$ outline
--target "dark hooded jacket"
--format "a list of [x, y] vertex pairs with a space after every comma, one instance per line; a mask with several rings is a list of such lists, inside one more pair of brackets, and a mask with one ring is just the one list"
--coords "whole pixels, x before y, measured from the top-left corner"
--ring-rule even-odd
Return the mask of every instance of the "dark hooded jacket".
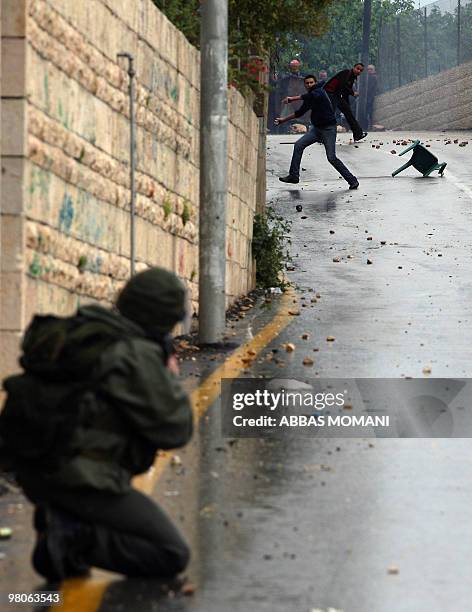
[[[8, 457], [20, 483], [27, 493], [37, 490], [90, 488], [117, 493], [129, 490], [131, 476], [144, 472], [153, 464], [157, 450], [180, 447], [190, 439], [192, 431], [192, 413], [189, 398], [176, 378], [166, 366], [167, 354], [162, 340], [184, 313], [184, 287], [174, 275], [158, 268], [134, 276], [123, 291], [117, 304], [127, 316], [96, 306], [83, 307], [72, 317], [36, 316], [27, 330], [22, 345], [23, 352], [20, 362], [24, 369], [24, 374], [6, 379], [7, 402], [0, 416], [0, 437], [3, 457]], [[138, 321], [130, 319], [139, 312]]]

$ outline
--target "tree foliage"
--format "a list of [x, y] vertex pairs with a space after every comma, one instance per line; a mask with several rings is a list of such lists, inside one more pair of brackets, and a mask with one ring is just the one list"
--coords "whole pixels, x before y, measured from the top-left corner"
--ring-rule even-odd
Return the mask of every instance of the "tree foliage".
[[[320, 36], [328, 26], [327, 9], [337, 0], [262, 0], [258, 2], [251, 0], [228, 0], [229, 22], [228, 32], [230, 81], [237, 85], [244, 84], [257, 84], [247, 73], [245, 66], [251, 56], [266, 55], [272, 52], [276, 46], [283, 47], [290, 43], [292, 32], [299, 32], [307, 36]], [[192, 44], [199, 47], [200, 25], [200, 0], [153, 0], [156, 5], [185, 35]]]
[[[409, 12], [401, 15], [397, 23], [389, 24], [383, 29], [380, 59], [380, 70], [382, 90], [385, 91], [456, 66], [458, 59], [458, 22], [457, 9], [453, 11], [441, 11], [437, 5], [428, 6], [426, 20], [423, 9]], [[461, 7], [460, 50], [460, 62], [472, 60], [472, 3]]]
[[[279, 49], [275, 59], [279, 68], [284, 70], [295, 54], [300, 59], [305, 70], [317, 72], [322, 69], [326, 69], [331, 75], [344, 68], [351, 66], [360, 59], [362, 43], [363, 19], [363, 12], [364, 4], [363, 0], [335, 0], [327, 12], [328, 25], [325, 34], [318, 37], [308, 36], [301, 32], [291, 35], [287, 44]], [[398, 14], [412, 11], [414, 7], [414, 0], [372, 0], [372, 12], [370, 46], [370, 59], [374, 64], [377, 57], [381, 25], [390, 21]]]

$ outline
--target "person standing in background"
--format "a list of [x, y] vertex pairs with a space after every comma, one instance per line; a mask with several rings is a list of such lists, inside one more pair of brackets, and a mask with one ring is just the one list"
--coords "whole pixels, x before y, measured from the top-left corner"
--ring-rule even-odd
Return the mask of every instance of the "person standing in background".
[[367, 126], [367, 130], [372, 128], [374, 112], [374, 105], [375, 99], [377, 92], [377, 88], [378, 82], [375, 65], [369, 64], [367, 69], [368, 73], [367, 96], [366, 110]]
[[[297, 96], [305, 93], [304, 80], [300, 71], [301, 63], [297, 58], [290, 60], [289, 67], [289, 73], [284, 76], [277, 81], [276, 88], [274, 92], [275, 103], [274, 104], [275, 117], [285, 117], [288, 113], [287, 107], [281, 102], [288, 96]], [[308, 127], [310, 124], [309, 113], [307, 116], [297, 121]], [[288, 133], [288, 129], [284, 128], [278, 133]]]

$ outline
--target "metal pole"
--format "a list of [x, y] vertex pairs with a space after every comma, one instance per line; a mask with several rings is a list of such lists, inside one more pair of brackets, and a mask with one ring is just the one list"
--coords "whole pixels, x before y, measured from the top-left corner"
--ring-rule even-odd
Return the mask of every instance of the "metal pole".
[[199, 341], [203, 344], [217, 343], [222, 341], [225, 325], [226, 298], [225, 294], [226, 272], [226, 212], [227, 190], [227, 133], [228, 113], [227, 109], [228, 15], [227, 0], [201, 0], [201, 53], [200, 184], [199, 247]]
[[424, 57], [425, 77], [429, 76], [428, 75], [428, 40], [427, 19], [427, 9], [428, 8], [424, 7]]
[[135, 176], [136, 166], [136, 121], [134, 109], [135, 89], [135, 83], [134, 79], [135, 75], [133, 54], [125, 52], [120, 52], [117, 57], [124, 57], [128, 59], [129, 93], [130, 134], [130, 274], [132, 277], [135, 273], [135, 220], [136, 198]]
[[371, 25], [371, 18], [372, 0], [364, 0], [363, 23], [363, 37], [362, 44], [361, 61], [364, 65], [364, 70], [360, 77], [359, 118], [361, 124], [364, 129], [368, 129], [367, 122], [367, 107], [368, 85], [368, 72], [367, 68], [369, 63], [369, 49]]
[[396, 23], [397, 45], [397, 50], [398, 72], [398, 82], [400, 88], [402, 84], [401, 61], [401, 33], [400, 18], [401, 17], [397, 16]]
[[458, 0], [457, 5], [457, 65], [460, 65], [461, 61], [461, 6], [461, 0]]

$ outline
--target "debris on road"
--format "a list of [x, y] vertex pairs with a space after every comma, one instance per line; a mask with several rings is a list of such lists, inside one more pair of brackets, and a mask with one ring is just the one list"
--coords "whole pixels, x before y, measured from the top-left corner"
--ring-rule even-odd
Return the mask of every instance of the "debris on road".
[[181, 591], [181, 593], [185, 596], [191, 596], [195, 593], [196, 589], [196, 587], [191, 583], [186, 583], [182, 586]]
[[309, 357], [305, 357], [302, 362], [304, 366], [310, 366], [314, 364], [314, 360], [313, 359]]
[[329, 342], [333, 342], [335, 341], [335, 337], [333, 336], [327, 336], [326, 341]]
[[4, 540], [9, 539], [12, 537], [13, 532], [11, 528], [7, 527], [0, 527], [0, 540]]

